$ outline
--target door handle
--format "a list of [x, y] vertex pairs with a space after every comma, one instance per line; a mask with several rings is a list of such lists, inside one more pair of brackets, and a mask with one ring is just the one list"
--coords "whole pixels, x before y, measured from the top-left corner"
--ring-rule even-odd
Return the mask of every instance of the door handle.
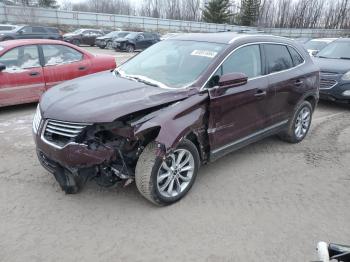
[[294, 86], [300, 86], [304, 83], [303, 82], [302, 80], [296, 80], [294, 84], [296, 85]]
[[39, 72], [30, 72], [29, 75], [31, 76], [35, 76], [39, 75]]
[[81, 70], [81, 71], [86, 69], [86, 67], [85, 66], [81, 66], [77, 69], [80, 70]]
[[264, 90], [258, 89], [256, 93], [254, 95], [255, 97], [259, 97], [266, 96], [267, 92]]

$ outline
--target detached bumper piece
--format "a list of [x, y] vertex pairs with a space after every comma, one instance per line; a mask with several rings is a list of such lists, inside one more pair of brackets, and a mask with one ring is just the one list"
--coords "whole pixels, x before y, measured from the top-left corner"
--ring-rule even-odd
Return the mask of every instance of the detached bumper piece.
[[40, 151], [37, 151], [38, 158], [42, 166], [51, 173], [53, 174], [56, 180], [59, 184], [61, 188], [65, 193], [70, 194], [74, 194], [80, 191], [80, 190], [86, 181], [88, 176], [84, 177], [78, 174], [74, 174], [68, 170], [64, 168], [57, 163], [48, 158], [45, 154]]

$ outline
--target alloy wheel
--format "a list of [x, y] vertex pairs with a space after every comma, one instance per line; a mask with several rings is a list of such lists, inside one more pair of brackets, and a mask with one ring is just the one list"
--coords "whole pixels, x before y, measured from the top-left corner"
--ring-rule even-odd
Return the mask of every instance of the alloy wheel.
[[158, 171], [157, 178], [157, 187], [159, 192], [162, 196], [167, 198], [172, 197], [176, 197], [181, 193], [189, 186], [191, 181], [194, 174], [195, 163], [194, 158], [190, 151], [183, 149], [179, 149], [174, 151], [167, 159], [163, 161]]
[[296, 120], [295, 127], [294, 131], [297, 138], [299, 139], [303, 138], [306, 134], [309, 128], [311, 119], [311, 112], [310, 108], [305, 106], [300, 110]]

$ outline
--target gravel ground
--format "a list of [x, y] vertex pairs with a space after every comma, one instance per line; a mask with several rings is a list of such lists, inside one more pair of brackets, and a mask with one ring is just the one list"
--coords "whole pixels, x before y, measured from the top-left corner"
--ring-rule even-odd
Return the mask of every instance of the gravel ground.
[[[350, 120], [349, 107], [325, 103], [321, 103], [315, 112], [312, 127], [308, 136], [302, 143], [294, 145], [287, 144], [273, 137], [251, 145], [202, 168], [194, 186], [183, 200], [171, 206], [160, 208], [154, 206], [142, 198], [133, 184], [126, 188], [103, 189], [90, 182], [79, 195], [64, 195], [52, 176], [41, 167], [36, 158], [31, 132], [31, 122], [36, 104], [16, 106], [0, 110], [0, 135], [1, 139], [0, 162], [0, 261], [194, 261], [315, 261], [315, 244], [320, 240], [350, 244], [350, 210], [349, 205], [350, 189]], [[117, 60], [127, 59], [128, 54], [102, 50], [115, 55]]]

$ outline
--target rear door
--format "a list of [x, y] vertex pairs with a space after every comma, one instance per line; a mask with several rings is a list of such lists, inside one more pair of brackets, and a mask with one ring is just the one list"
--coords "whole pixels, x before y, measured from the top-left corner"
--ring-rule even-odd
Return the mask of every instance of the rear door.
[[273, 120], [275, 123], [287, 120], [290, 118], [290, 113], [293, 112], [293, 108], [303, 92], [304, 81], [303, 80], [303, 72], [295, 67], [295, 63], [298, 64], [298, 62], [294, 62], [287, 45], [279, 44], [274, 44], [263, 44], [266, 60], [266, 66], [269, 82], [269, 86], [276, 92], [271, 104], [270, 108]]
[[45, 80], [47, 89], [51, 87], [64, 81], [72, 79], [89, 74], [91, 70], [90, 59], [86, 58], [84, 54], [73, 48], [64, 45], [57, 44], [53, 45], [41, 45], [40, 47], [42, 51], [44, 68], [43, 66]]
[[45, 86], [43, 70], [40, 64], [38, 49], [36, 45], [28, 45], [14, 48], [8, 51], [0, 57], [0, 63], [6, 65], [6, 69], [0, 72], [0, 106], [24, 103], [37, 101], [45, 90]]

